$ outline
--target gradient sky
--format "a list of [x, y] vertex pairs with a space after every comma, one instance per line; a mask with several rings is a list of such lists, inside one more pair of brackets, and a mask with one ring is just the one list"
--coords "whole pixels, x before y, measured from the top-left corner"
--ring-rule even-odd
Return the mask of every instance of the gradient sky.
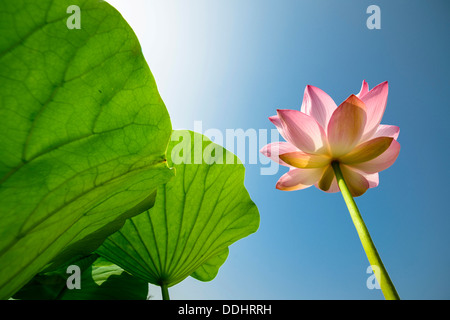
[[[275, 114], [277, 108], [299, 110], [305, 86], [309, 84], [323, 89], [339, 104], [352, 93], [358, 93], [363, 79], [372, 87], [385, 80], [389, 81], [389, 100], [382, 123], [400, 126], [401, 151], [395, 165], [380, 173], [380, 185], [356, 200], [370, 233], [401, 298], [406, 299], [450, 299], [448, 180], [450, 102], [447, 98], [450, 83], [449, 0], [409, 1], [242, 0], [114, 0], [109, 2], [120, 11], [136, 33], [170, 114], [174, 129], [194, 129], [194, 121], [202, 121], [203, 131], [211, 128], [220, 129], [269, 130], [274, 128], [267, 118]], [[275, 184], [286, 168], [273, 175], [260, 175], [261, 164], [247, 164], [245, 185], [260, 211], [261, 223], [258, 232], [233, 244], [228, 258], [215, 280], [205, 283], [189, 278], [169, 290], [173, 299], [384, 299], [381, 290], [368, 290], [366, 284], [368, 262], [341, 194], [327, 194], [313, 187], [302, 191], [286, 192], [275, 190]], [[366, 8], [374, 3], [381, 8], [381, 30], [368, 30]], [[151, 286], [150, 295], [160, 299], [159, 288]]]

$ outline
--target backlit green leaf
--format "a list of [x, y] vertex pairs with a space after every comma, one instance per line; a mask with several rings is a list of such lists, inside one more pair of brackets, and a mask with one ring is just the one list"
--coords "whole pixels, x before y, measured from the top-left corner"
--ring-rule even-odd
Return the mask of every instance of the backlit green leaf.
[[127, 221], [122, 229], [110, 236], [96, 252], [133, 274], [153, 284], [173, 286], [191, 275], [198, 279], [206, 281], [213, 279], [228, 256], [228, 247], [236, 241], [256, 231], [259, 225], [259, 212], [244, 186], [245, 169], [243, 165], [238, 163], [237, 157], [200, 134], [187, 131], [174, 131], [173, 137], [180, 137], [181, 141], [171, 141], [167, 152], [169, 164], [176, 169], [176, 176], [168, 183], [158, 188], [155, 204], [153, 208]]
[[[165, 160], [165, 153], [171, 132], [170, 119], [134, 33], [119, 13], [104, 1], [90, 0], [22, 0], [12, 1], [0, 0], [0, 269], [0, 298], [8, 298], [45, 267], [53, 268], [71, 258], [92, 252], [107, 236], [120, 228], [126, 219], [152, 207], [157, 186], [168, 181], [173, 175]], [[68, 8], [75, 5], [80, 8], [80, 29], [69, 29], [67, 20], [74, 18]]]

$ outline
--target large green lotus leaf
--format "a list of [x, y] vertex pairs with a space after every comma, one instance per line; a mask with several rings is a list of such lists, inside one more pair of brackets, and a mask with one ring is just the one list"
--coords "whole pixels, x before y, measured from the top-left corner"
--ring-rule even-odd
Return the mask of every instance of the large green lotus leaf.
[[212, 280], [228, 256], [228, 247], [236, 241], [256, 231], [259, 225], [259, 212], [244, 186], [244, 167], [234, 155], [200, 134], [187, 131], [173, 131], [173, 141], [169, 145], [167, 154], [169, 164], [175, 168], [177, 174], [170, 182], [158, 188], [155, 205], [149, 210], [128, 220], [122, 229], [107, 238], [96, 252], [133, 274], [153, 284], [170, 287], [180, 282], [190, 275], [204, 281]]
[[[122, 16], [106, 2], [94, 0], [24, 0], [10, 1], [0, 0], [0, 267], [0, 298], [8, 298], [43, 268], [67, 260], [75, 254], [79, 256], [91, 252], [110, 234], [119, 229], [126, 219], [152, 206], [157, 186], [168, 181], [173, 175], [165, 160], [165, 153], [171, 132], [170, 118], [143, 55], [137, 38]], [[79, 6], [80, 29], [68, 29], [77, 17], [72, 5]]]
[[[141, 300], [145, 300], [148, 296], [148, 283], [138, 278], [132, 276], [121, 268], [98, 256], [93, 254], [76, 261], [60, 266], [57, 270], [36, 275], [32, 280], [14, 295], [13, 299], [36, 300]], [[67, 268], [76, 266], [80, 269], [79, 280], [73, 280], [74, 274], [72, 270]], [[78, 282], [80, 288], [68, 288], [67, 281], [71, 284]]]

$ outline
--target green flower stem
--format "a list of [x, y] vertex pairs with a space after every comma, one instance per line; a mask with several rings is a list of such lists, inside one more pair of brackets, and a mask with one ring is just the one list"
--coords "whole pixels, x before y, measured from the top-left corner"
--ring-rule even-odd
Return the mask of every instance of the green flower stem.
[[161, 285], [162, 299], [165, 300], [170, 300], [168, 288], [167, 284], [164, 283], [162, 284]]
[[371, 238], [368, 230], [344, 179], [343, 175], [338, 162], [333, 162], [332, 165], [337, 179], [338, 185], [340, 189], [349, 211], [352, 219], [357, 231], [364, 249], [383, 293], [386, 300], [401, 300], [387, 272]]

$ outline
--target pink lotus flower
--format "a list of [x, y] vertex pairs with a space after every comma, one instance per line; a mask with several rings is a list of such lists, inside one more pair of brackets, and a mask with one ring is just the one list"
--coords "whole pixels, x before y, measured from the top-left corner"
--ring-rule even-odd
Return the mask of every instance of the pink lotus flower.
[[356, 95], [351, 95], [338, 107], [330, 96], [320, 89], [316, 87], [308, 85], [305, 90], [301, 111], [295, 110], [277, 110], [277, 115], [268, 118], [275, 125], [286, 142], [276, 142], [266, 145], [261, 151], [264, 155], [281, 164], [291, 169], [280, 178], [276, 185], [277, 189], [288, 191], [304, 189], [314, 185], [325, 192], [336, 192], [340, 190], [331, 163], [337, 161], [350, 191], [353, 197], [362, 195], [370, 188], [376, 187], [379, 182], [378, 172], [386, 169], [394, 163], [400, 151], [400, 145], [397, 141], [400, 127], [380, 124], [386, 105], [388, 94], [388, 82], [383, 82], [369, 91], [367, 82], [363, 81], [360, 92]]

